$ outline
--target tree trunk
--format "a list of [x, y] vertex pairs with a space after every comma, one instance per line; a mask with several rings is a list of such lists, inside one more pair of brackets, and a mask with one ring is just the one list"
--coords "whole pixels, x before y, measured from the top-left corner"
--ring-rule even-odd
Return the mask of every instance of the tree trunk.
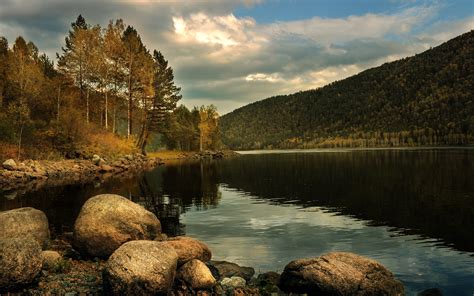
[[113, 125], [112, 130], [115, 135], [116, 132], [116, 113], [117, 105], [116, 107], [117, 103], [117, 98], [116, 96], [114, 100], [115, 102], [113, 108]]
[[24, 123], [22, 122], [21, 124], [19, 136], [18, 149], [18, 161], [22, 160], [21, 159], [21, 151], [22, 135]]
[[200, 152], [204, 151], [203, 150], [203, 133], [201, 130], [200, 135]]
[[130, 93], [128, 101], [127, 120], [128, 118], [127, 134], [127, 138], [129, 138], [131, 136], [132, 132], [132, 98], [131, 93]]
[[128, 121], [127, 132], [127, 138], [131, 137], [132, 131], [132, 109], [133, 105], [132, 98], [133, 98], [132, 93], [132, 71], [133, 59], [133, 55], [130, 59], [129, 64], [128, 90], [129, 94], [128, 103], [127, 117]]
[[59, 122], [60, 118], [60, 104], [61, 88], [61, 84], [58, 89], [57, 102], [57, 122]]
[[108, 93], [106, 90], [105, 95], [105, 128], [107, 131], [108, 127]]
[[86, 121], [88, 125], [89, 123], [89, 89], [87, 89], [86, 102]]

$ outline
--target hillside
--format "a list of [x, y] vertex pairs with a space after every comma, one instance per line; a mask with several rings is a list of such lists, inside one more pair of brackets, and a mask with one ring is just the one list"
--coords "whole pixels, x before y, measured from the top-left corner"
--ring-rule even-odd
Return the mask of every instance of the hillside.
[[234, 149], [291, 148], [334, 147], [366, 147], [432, 145], [458, 145], [474, 143], [474, 31], [470, 31], [436, 47], [419, 54], [364, 71], [346, 79], [332, 83], [322, 88], [281, 96], [273, 97], [247, 105], [223, 116], [220, 127], [224, 144]]

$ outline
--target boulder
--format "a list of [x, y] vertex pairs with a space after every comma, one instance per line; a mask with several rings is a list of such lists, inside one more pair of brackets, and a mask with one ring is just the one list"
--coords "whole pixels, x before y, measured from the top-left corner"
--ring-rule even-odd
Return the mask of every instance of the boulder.
[[121, 196], [110, 194], [103, 194], [91, 198], [84, 204], [74, 225], [73, 246], [82, 254], [86, 256], [97, 257], [109, 257], [119, 246], [128, 241], [135, 240], [153, 240], [161, 230], [160, 222], [156, 216], [139, 205]]
[[51, 268], [62, 259], [62, 256], [58, 253], [59, 252], [47, 250], [49, 251], [45, 251], [41, 252], [42, 264], [45, 269]]
[[15, 290], [34, 282], [41, 270], [42, 265], [41, 252], [41, 247], [37, 241], [31, 238], [2, 238], [0, 241], [0, 293]]
[[216, 283], [216, 281], [208, 267], [201, 260], [194, 259], [187, 262], [179, 268], [177, 276], [180, 280], [181, 279], [191, 286], [194, 290], [208, 289], [212, 288]]
[[2, 212], [0, 212], [0, 239], [5, 238], [17, 238], [32, 237], [44, 248], [48, 247], [50, 236], [48, 220], [46, 216], [42, 211], [29, 207], [25, 207]]
[[285, 268], [281, 276], [279, 286], [284, 292], [301, 293], [307, 293], [310, 295], [404, 295], [404, 288], [401, 282], [395, 279], [392, 273], [377, 261], [351, 253], [339, 252], [332, 252], [317, 258], [301, 259], [290, 262]]
[[208, 246], [204, 243], [198, 240], [188, 237], [180, 236], [176, 237], [170, 238], [166, 241], [164, 243], [174, 248], [179, 256], [178, 265], [181, 265], [193, 259], [197, 259], [201, 261], [206, 262], [210, 260], [212, 256], [212, 254]]
[[212, 261], [208, 263], [210, 264], [209, 265], [216, 269], [219, 275], [219, 279], [221, 279], [225, 277], [229, 277], [236, 276], [243, 278], [247, 281], [251, 281], [250, 280], [253, 276], [255, 274], [255, 270], [251, 267], [242, 267], [234, 263], [229, 262], [225, 261]]
[[167, 246], [162, 242], [138, 240], [128, 242], [124, 244], [113, 253], [108, 260], [103, 274], [106, 293], [114, 295], [167, 295], [173, 284], [176, 272], [178, 256], [174, 249]]
[[4, 169], [11, 170], [15, 170], [17, 166], [16, 162], [12, 159], [7, 159], [9, 160], [4, 161], [2, 165]]
[[246, 281], [244, 278], [236, 276], [231, 276], [233, 277], [226, 277], [222, 279], [220, 283], [224, 289], [233, 288], [242, 288], [246, 286]]

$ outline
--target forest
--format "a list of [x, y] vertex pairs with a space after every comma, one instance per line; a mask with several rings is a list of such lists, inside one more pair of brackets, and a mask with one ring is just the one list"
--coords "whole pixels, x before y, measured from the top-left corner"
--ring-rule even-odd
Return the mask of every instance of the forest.
[[34, 158], [38, 159], [71, 158], [98, 153], [112, 156], [139, 151], [144, 152], [159, 148], [189, 150], [216, 149], [220, 144], [218, 134], [218, 113], [214, 106], [200, 106], [190, 110], [183, 105], [178, 106], [181, 88], [175, 84], [173, 69], [159, 50], [150, 51], [142, 41], [140, 35], [134, 27], [126, 24], [121, 19], [111, 20], [105, 28], [89, 24], [80, 14], [72, 24], [63, 46], [57, 55], [56, 62], [40, 51], [34, 43], [18, 36], [11, 46], [6, 38], [0, 36], [0, 158]]
[[417, 55], [381, 65], [340, 81], [334, 82], [321, 88], [273, 97], [247, 105], [221, 117], [220, 126], [223, 143], [234, 149], [310, 148], [343, 147], [389, 147], [412, 146], [463, 145], [474, 144], [474, 31], [471, 31]]

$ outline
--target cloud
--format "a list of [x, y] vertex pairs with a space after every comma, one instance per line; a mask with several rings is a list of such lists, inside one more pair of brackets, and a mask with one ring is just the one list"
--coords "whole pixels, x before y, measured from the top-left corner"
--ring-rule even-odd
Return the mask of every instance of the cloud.
[[107, 0], [100, 2], [89, 0], [82, 1], [62, 0], [31, 0], [26, 6], [24, 1], [16, 0], [0, 0], [0, 32], [12, 42], [20, 34], [35, 43], [52, 57], [59, 52], [71, 23], [79, 14], [83, 14], [89, 23], [105, 26], [110, 19], [122, 18], [137, 29], [148, 48], [161, 50], [174, 69], [177, 82], [183, 89], [184, 101], [188, 106], [214, 103], [221, 114], [256, 100], [279, 94], [286, 94], [301, 90], [319, 87], [388, 61], [418, 53], [473, 28], [473, 18], [442, 22], [437, 19], [443, 8], [440, 4], [422, 5], [406, 2], [395, 12], [379, 14], [370, 13], [337, 18], [314, 17], [307, 19], [262, 24], [250, 17], [238, 17], [235, 13], [236, 7], [258, 5], [262, 0], [196, 1], [170, 0]]
[[283, 22], [274, 23], [263, 27], [262, 30], [268, 34], [276, 36], [282, 35], [284, 36], [293, 35], [312, 40], [320, 44], [329, 44], [369, 38], [382, 38], [389, 34], [406, 34], [410, 32], [414, 26], [418, 25], [433, 17], [438, 10], [438, 6], [434, 5], [408, 8], [398, 13], [390, 15], [382, 14], [367, 14], [358, 16], [354, 15], [346, 18], [326, 18], [316, 17], [306, 20]]

